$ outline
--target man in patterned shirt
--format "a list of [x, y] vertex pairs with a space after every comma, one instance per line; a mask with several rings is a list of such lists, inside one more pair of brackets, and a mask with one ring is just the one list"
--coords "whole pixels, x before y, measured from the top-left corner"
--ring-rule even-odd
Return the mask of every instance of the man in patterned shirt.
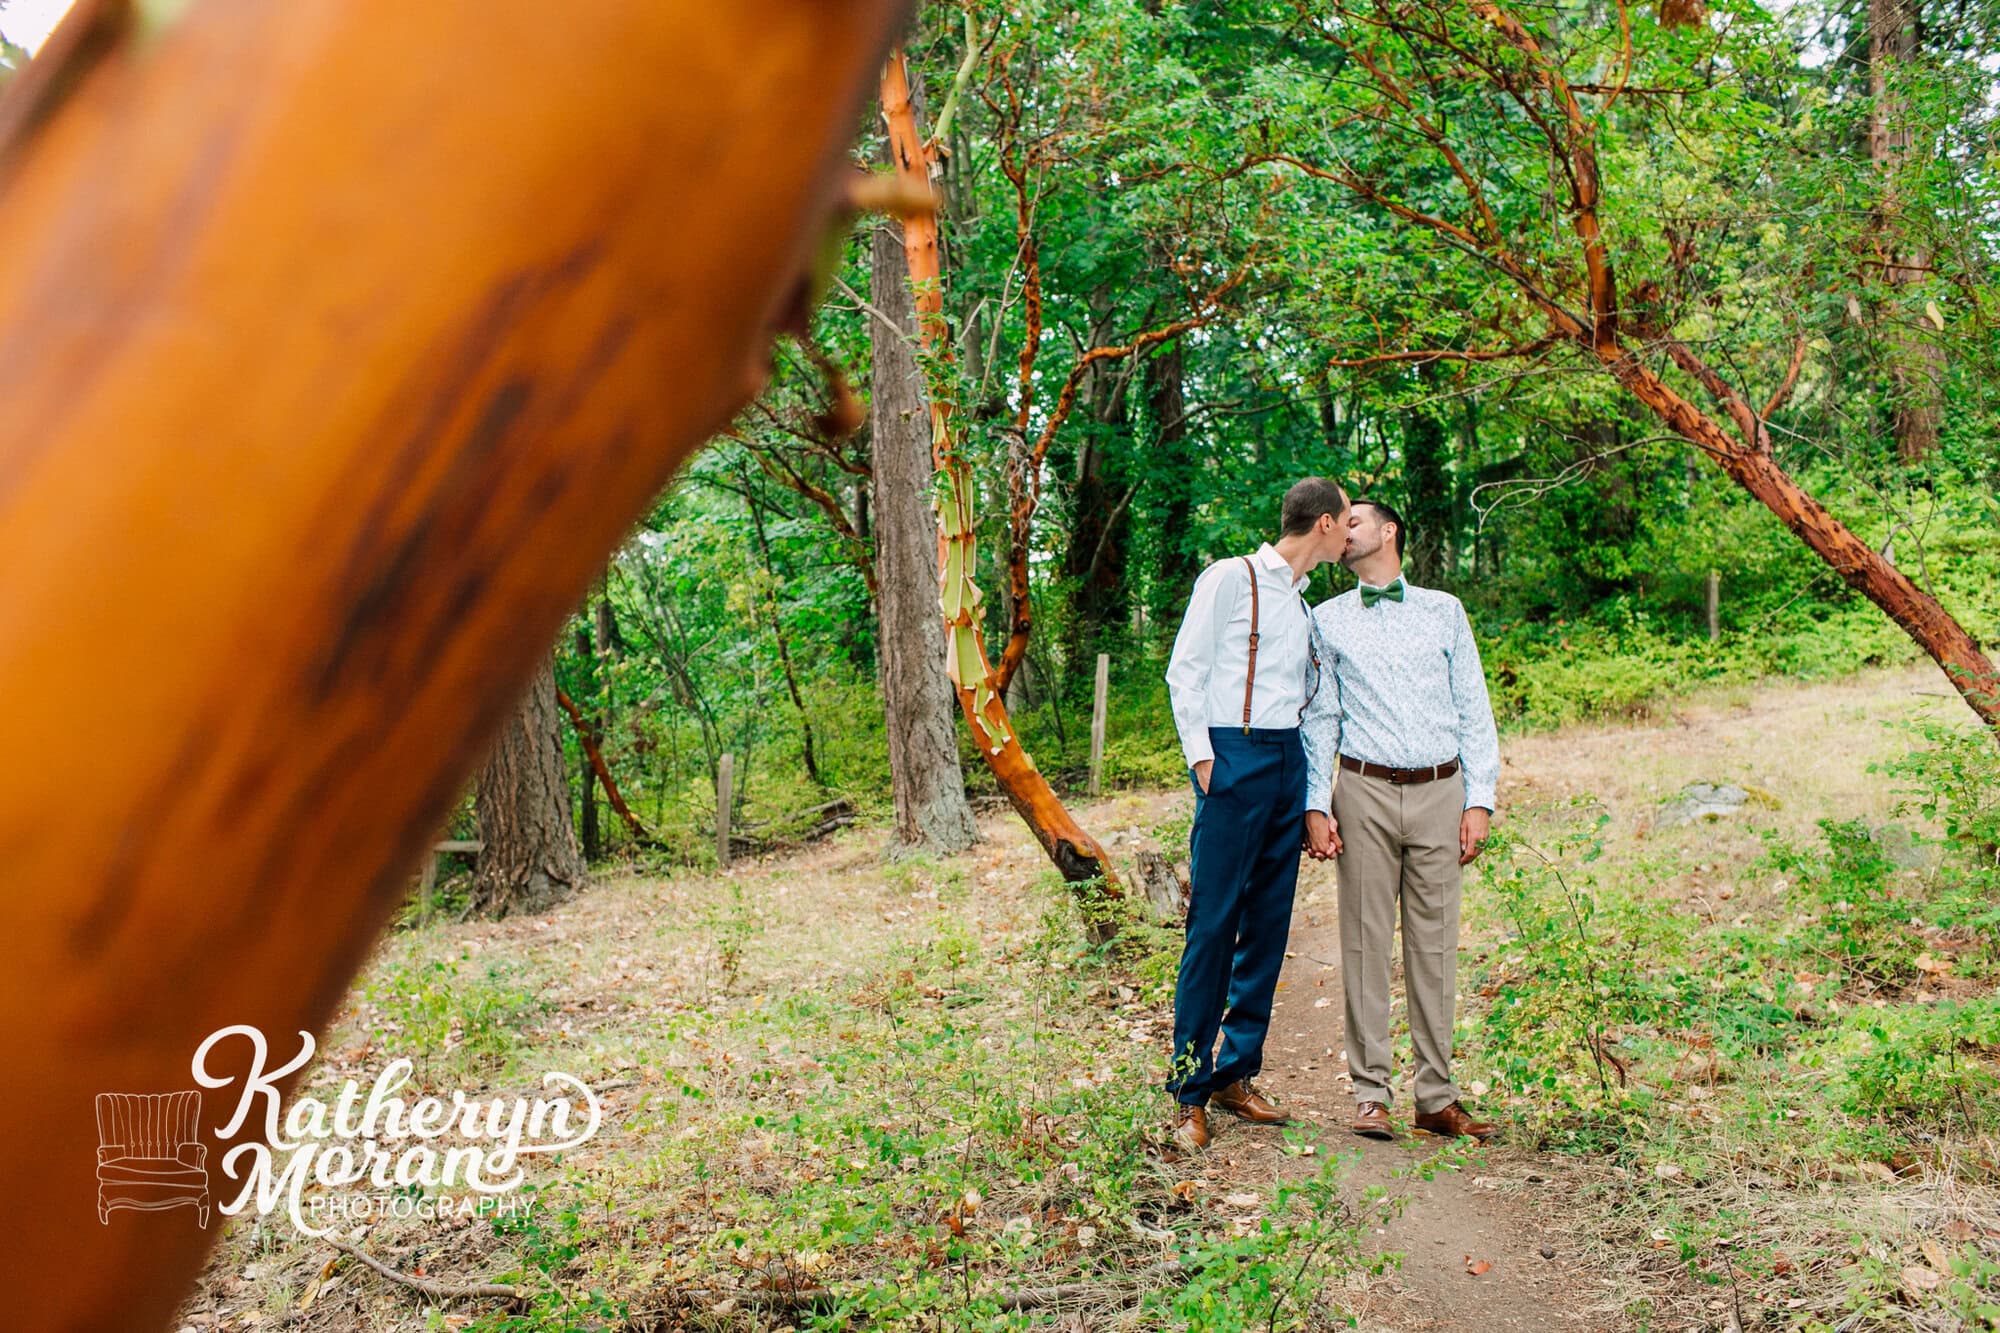
[[1497, 737], [1476, 645], [1463, 606], [1448, 593], [1410, 585], [1400, 572], [1408, 527], [1394, 508], [1378, 501], [1356, 500], [1351, 507], [1344, 563], [1361, 583], [1315, 608], [1315, 622], [1329, 654], [1330, 688], [1315, 698], [1303, 721], [1310, 790], [1306, 820], [1308, 850], [1317, 858], [1336, 857], [1347, 1058], [1358, 1105], [1352, 1131], [1369, 1137], [1391, 1139], [1390, 951], [1400, 902], [1409, 1023], [1415, 1056], [1415, 1127], [1430, 1133], [1486, 1139], [1494, 1131], [1465, 1110], [1450, 1076], [1462, 867], [1477, 857], [1487, 836], [1499, 771]]

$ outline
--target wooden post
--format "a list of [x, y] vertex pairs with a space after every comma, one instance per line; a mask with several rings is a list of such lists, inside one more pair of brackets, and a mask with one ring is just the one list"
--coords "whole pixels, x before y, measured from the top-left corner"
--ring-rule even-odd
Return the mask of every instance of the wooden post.
[[1094, 797], [1101, 794], [1108, 693], [1108, 654], [1099, 653], [1096, 664], [1094, 700], [1091, 730], [1091, 746], [1089, 780], [1089, 794]]
[[432, 899], [438, 877], [442, 854], [449, 853], [469, 853], [476, 854], [484, 850], [485, 844], [479, 840], [445, 840], [436, 842], [426, 855], [423, 867], [420, 888], [420, 922], [428, 925], [432, 914]]
[[1717, 642], [1720, 638], [1719, 609], [1719, 572], [1712, 569], [1708, 571], [1706, 589], [1706, 601], [1708, 636], [1711, 642]]
[[438, 873], [438, 853], [434, 850], [425, 854], [419, 891], [420, 901], [419, 923], [429, 925], [432, 912], [432, 900]]
[[730, 822], [733, 793], [733, 755], [725, 752], [720, 758], [718, 769], [717, 788], [717, 851], [719, 868], [727, 869], [730, 862]]

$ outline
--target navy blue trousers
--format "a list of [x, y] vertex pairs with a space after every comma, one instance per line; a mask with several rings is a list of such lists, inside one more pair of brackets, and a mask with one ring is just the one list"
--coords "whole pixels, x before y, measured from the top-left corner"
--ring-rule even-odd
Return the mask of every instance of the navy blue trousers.
[[1191, 836], [1191, 901], [1176, 991], [1174, 1061], [1167, 1086], [1182, 1104], [1205, 1105], [1213, 1092], [1258, 1074], [1289, 930], [1304, 833], [1306, 763], [1299, 730], [1214, 728], [1208, 732], [1215, 754], [1206, 796], [1196, 783], [1196, 813]]

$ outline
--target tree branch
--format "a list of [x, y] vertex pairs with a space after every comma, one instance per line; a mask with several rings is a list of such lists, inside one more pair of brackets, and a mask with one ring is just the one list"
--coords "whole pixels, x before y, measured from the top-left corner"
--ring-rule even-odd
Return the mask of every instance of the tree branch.
[[416, 1277], [391, 1267], [355, 1246], [323, 1236], [326, 1244], [389, 1279], [438, 1302], [469, 1298], [500, 1298], [512, 1300], [521, 1300], [527, 1295], [521, 1288], [506, 1284], [478, 1284], [454, 1287]]
[[627, 804], [609, 770], [600, 748], [597, 728], [586, 719], [577, 705], [559, 686], [556, 692], [558, 702], [572, 722], [587, 758], [612, 807], [621, 817], [636, 840], [650, 846], [654, 841], [646, 828]]
[[1760, 421], [1766, 421], [1782, 407], [1789, 397], [1801, 371], [1807, 347], [1807, 340], [1804, 334], [1799, 334], [1796, 339], [1790, 363], [1783, 379], [1759, 415]]

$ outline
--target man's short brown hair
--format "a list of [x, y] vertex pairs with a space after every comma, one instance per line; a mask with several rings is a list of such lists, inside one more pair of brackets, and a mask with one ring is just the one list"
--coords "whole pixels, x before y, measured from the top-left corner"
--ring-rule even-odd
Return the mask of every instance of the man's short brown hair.
[[1299, 481], [1288, 490], [1283, 499], [1281, 515], [1281, 531], [1284, 536], [1300, 535], [1310, 531], [1322, 515], [1331, 514], [1338, 519], [1348, 508], [1348, 499], [1341, 486], [1331, 479], [1315, 476]]

